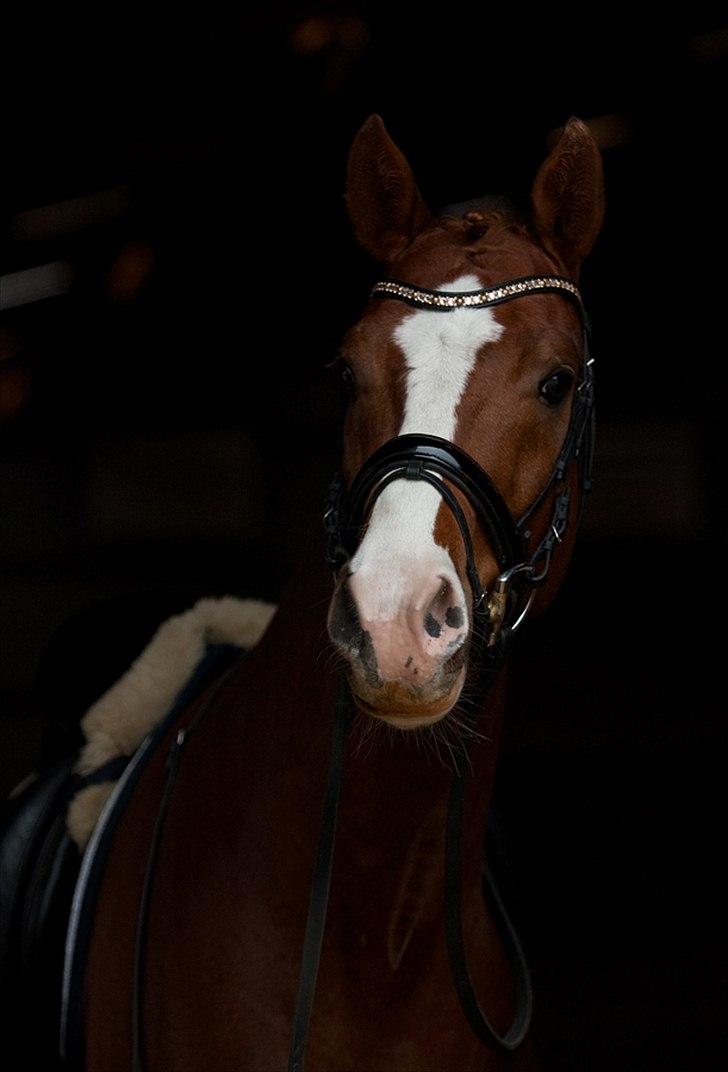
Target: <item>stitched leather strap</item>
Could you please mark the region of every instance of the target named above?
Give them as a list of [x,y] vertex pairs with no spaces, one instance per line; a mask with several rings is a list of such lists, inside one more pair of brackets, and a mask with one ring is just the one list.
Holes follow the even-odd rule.
[[464,777],[467,761],[463,746],[458,768],[452,779],[446,824],[445,877],[445,923],[447,946],[453,979],[463,1011],[474,1033],[485,1045],[510,1051],[515,1050],[523,1041],[529,1028],[532,1014],[533,996],[530,975],[520,942],[498,892],[490,869],[484,864],[486,885],[492,904],[494,918],[507,955],[514,981],[516,1010],[512,1024],[504,1035],[499,1035],[488,1020],[478,1001],[468,969],[463,942],[461,911],[462,833],[465,788]]
[[303,1072],[305,1052],[319,966],[327,912],[341,783],[344,742],[351,715],[348,686],[343,669],[339,677],[328,774],[317,852],[310,892],[308,912],[293,1023],[288,1066],[289,1072]]

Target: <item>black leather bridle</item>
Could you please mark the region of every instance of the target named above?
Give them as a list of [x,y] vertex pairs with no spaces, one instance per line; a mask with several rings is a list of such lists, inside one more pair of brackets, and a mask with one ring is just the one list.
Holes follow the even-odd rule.
[[[463,292],[441,292],[389,279],[376,283],[370,296],[395,298],[414,306],[442,312],[458,309],[489,307],[534,292],[560,293],[577,303],[582,319],[583,354],[581,379],[576,387],[569,427],[549,480],[519,519],[514,518],[488,473],[469,455],[453,442],[423,433],[401,435],[387,441],[366,460],[347,490],[341,472],[336,472],[329,488],[324,515],[327,563],[337,572],[358,546],[366,520],[377,495],[391,482],[398,479],[426,481],[437,490],[452,512],[460,530],[466,554],[466,571],[473,594],[473,614],[481,619],[473,634],[485,637],[487,662],[502,663],[507,642],[524,620],[537,585],[546,580],[555,546],[561,541],[569,523],[571,492],[567,476],[571,463],[578,460],[581,468],[581,488],[590,488],[593,449],[594,395],[593,361],[590,354],[591,323],[577,287],[572,281],[558,276],[528,276],[493,287]],[[466,496],[487,533],[500,570],[491,592],[487,593],[478,576],[470,531],[459,501],[446,482],[458,488]],[[533,535],[527,524],[553,490],[555,494],[550,525],[531,554],[527,546]]]
[[[434,486],[454,514],[464,542],[469,582],[473,593],[473,615],[480,618],[484,645],[476,652],[482,663],[484,689],[491,684],[504,659],[507,643],[527,614],[536,586],[547,577],[555,547],[562,541],[570,520],[571,498],[569,475],[572,464],[579,464],[581,489],[590,488],[594,436],[593,363],[589,350],[591,325],[576,284],[561,276],[528,276],[480,290],[456,293],[433,290],[392,279],[380,280],[371,290],[371,297],[391,297],[417,307],[441,311],[488,306],[536,292],[561,293],[578,304],[583,326],[582,375],[574,395],[568,431],[548,482],[520,518],[514,519],[492,480],[477,462],[453,442],[424,434],[398,436],[384,444],[368,458],[347,490],[340,472],[333,478],[325,504],[326,560],[336,571],[353,555],[375,497],[394,479],[423,480]],[[445,932],[452,975],[464,1015],[478,1038],[486,1045],[508,1051],[515,1050],[525,1038],[531,1019],[532,991],[527,965],[517,936],[501,900],[488,867],[484,864],[484,887],[513,972],[516,1011],[512,1025],[503,1036],[494,1031],[478,1003],[466,963],[461,922],[461,850],[467,752],[463,738],[454,751],[457,762],[449,797],[445,836]],[[324,934],[333,858],[346,733],[352,719],[352,702],[344,671],[339,675],[326,788],[311,887],[289,1053],[288,1072],[302,1072]],[[137,924],[132,1010],[133,1064],[135,1072],[144,1070],[143,989],[147,940],[147,920],[158,848],[183,746],[191,727],[182,727],[168,754],[165,784],[147,860]],[[490,593],[483,588],[476,567],[471,534],[460,504],[449,483],[464,493],[484,527],[501,571]],[[551,493],[554,497],[549,525],[530,553],[527,545],[538,537],[527,526]],[[193,719],[193,727],[212,703],[216,690]]]

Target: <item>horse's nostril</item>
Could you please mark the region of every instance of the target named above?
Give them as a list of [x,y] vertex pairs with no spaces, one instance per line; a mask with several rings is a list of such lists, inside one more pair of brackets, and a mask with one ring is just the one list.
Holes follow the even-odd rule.
[[456,605],[454,606],[449,606],[446,611],[445,618],[446,623],[450,628],[457,629],[461,628],[464,624],[465,618],[464,611],[462,607]]
[[423,631],[421,637],[424,647],[430,657],[435,657],[438,652],[443,656],[453,653],[465,639],[465,628],[466,617],[462,603],[462,599],[451,579],[446,576],[441,575],[435,579],[440,583],[425,608],[420,621],[420,627]]
[[465,622],[465,614],[451,581],[446,577],[440,576],[441,584],[426,611],[424,619],[424,629],[430,636],[438,638],[442,635],[443,628],[452,629],[461,629]]

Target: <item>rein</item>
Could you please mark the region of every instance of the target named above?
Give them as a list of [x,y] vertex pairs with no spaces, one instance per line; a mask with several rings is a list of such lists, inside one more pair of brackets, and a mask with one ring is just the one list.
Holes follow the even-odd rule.
[[[594,430],[592,358],[589,353],[591,325],[576,284],[560,276],[528,276],[476,291],[444,293],[390,278],[377,282],[370,297],[393,298],[415,306],[443,312],[469,307],[475,310],[536,292],[560,293],[577,303],[582,318],[583,346],[582,378],[576,389],[568,431],[549,480],[521,517],[515,520],[492,480],[481,466],[453,442],[423,434],[401,435],[386,442],[368,458],[347,490],[341,472],[334,475],[325,504],[326,562],[337,571],[353,553],[375,496],[394,479],[424,480],[437,489],[457,521],[466,551],[468,577],[473,593],[473,619],[484,627],[472,632],[483,637],[477,652],[471,647],[471,661],[477,655],[484,694],[504,663],[508,642],[526,617],[537,587],[547,576],[555,548],[562,540],[570,520],[571,494],[566,480],[572,463],[579,461],[581,490],[590,488]],[[445,931],[451,971],[463,1012],[476,1036],[487,1046],[512,1052],[523,1042],[531,1022],[532,988],[525,957],[487,865],[483,864],[484,884],[515,980],[516,1013],[512,1024],[503,1037],[494,1030],[479,1005],[467,967],[461,924],[461,851],[467,746],[461,737],[448,803],[445,836]],[[288,1072],[302,1072],[324,935],[334,851],[346,733],[352,720],[352,698],[343,669],[338,680],[328,773],[309,901],[289,1051]],[[189,726],[180,729],[167,757],[165,784],[148,856],[137,925],[133,995],[133,1069],[137,1072],[144,1070],[143,982],[147,940],[147,919],[160,840],[185,741],[215,697],[222,679]],[[459,501],[445,481],[454,484],[468,499],[486,530],[501,571],[489,593],[482,585],[476,567],[471,534]],[[529,555],[528,542],[535,536],[526,525],[553,490],[555,495],[549,527]]]

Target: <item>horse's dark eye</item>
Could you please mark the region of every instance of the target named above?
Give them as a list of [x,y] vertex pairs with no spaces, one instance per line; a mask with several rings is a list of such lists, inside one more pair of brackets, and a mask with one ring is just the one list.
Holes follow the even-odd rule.
[[541,398],[550,406],[556,406],[566,397],[574,381],[574,376],[572,372],[566,369],[559,369],[542,381],[539,386],[539,393]]
[[356,391],[356,382],[353,371],[347,362],[342,360],[338,362],[339,370],[339,374],[341,383],[346,393],[350,398],[353,397]]
[[341,356],[337,356],[334,360],[328,363],[325,367],[328,372],[332,374],[338,386],[347,402],[351,400],[356,393],[356,382],[354,374],[350,365]]

